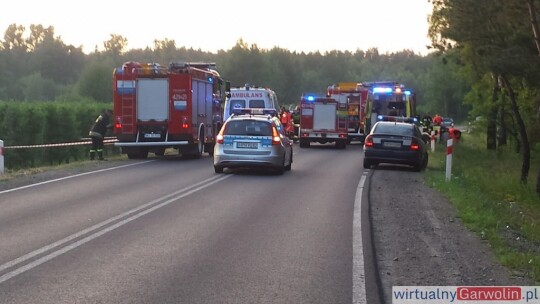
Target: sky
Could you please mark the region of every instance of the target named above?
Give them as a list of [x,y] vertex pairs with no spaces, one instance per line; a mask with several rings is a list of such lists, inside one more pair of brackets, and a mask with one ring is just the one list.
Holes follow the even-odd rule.
[[83,46],[84,53],[91,53],[96,47],[103,51],[103,43],[111,38],[111,34],[120,35],[127,39],[127,49],[153,47],[155,40],[173,39],[178,47],[186,47],[212,52],[231,49],[240,38],[249,45],[255,44],[262,49],[277,47],[299,52],[354,51],[377,47],[380,53],[395,52],[407,49],[423,55],[428,53],[426,46],[430,44],[427,34],[428,30],[428,16],[431,11],[431,4],[426,0],[265,0],[155,0],[151,1],[99,0],[86,1],[80,0],[2,0],[0,7],[0,40],[10,24],[22,25],[29,30],[31,23],[54,27],[55,36],[59,36],[66,45]]

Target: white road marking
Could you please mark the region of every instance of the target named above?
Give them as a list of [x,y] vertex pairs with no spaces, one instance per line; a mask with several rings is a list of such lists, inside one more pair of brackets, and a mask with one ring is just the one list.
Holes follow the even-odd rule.
[[363,191],[367,172],[364,172],[359,182],[355,197],[353,221],[353,262],[352,277],[353,289],[352,287],[353,295],[353,304],[367,304],[366,291],[365,271],[364,266],[364,256],[362,240],[361,210]]
[[131,166],[133,166],[155,161],[156,160],[149,160],[147,161],[130,164],[114,167],[103,169],[92,171],[64,177],[46,181],[28,185],[20,187],[2,191],[0,191],[0,194],[11,192],[28,188],[36,186],[50,183],[64,180],[77,177],[96,173],[123,168]]
[[[0,265],[0,271],[4,270],[26,261],[36,256],[84,235],[92,231],[97,230],[97,231],[69,245],[52,252],[30,263],[15,269],[1,276],[0,277],[0,284],[14,277],[48,261],[62,254],[72,250],[98,237],[116,229],[142,216],[168,205],[173,202],[210,186],[232,176],[233,175],[222,175],[217,177],[215,176],[180,190],[157,199],[90,227],[51,244],[43,247],[11,261],[4,264]],[[132,215],[109,227],[99,230],[101,227],[127,216]],[[167,200],[156,205],[155,204],[163,200]],[[144,209],[153,205],[153,208]]]

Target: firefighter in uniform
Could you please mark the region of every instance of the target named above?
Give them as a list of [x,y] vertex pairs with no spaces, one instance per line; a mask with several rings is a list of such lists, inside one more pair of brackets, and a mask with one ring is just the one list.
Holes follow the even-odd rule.
[[89,136],[92,140],[92,146],[90,150],[90,159],[94,160],[97,154],[99,160],[105,160],[103,156],[104,138],[106,133],[108,129],[112,129],[112,118],[113,112],[109,109],[105,109],[102,114],[98,116],[91,128],[89,132]]

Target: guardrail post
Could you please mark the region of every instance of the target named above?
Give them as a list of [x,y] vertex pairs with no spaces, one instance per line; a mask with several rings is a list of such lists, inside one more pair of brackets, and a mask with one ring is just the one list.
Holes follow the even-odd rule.
[[435,152],[435,131],[432,130],[431,133],[430,141],[431,143],[431,152]]
[[446,181],[450,181],[451,177],[452,157],[452,149],[453,141],[451,138],[447,140],[447,144],[446,161]]
[[3,140],[0,140],[0,174],[1,176],[4,172],[4,144]]

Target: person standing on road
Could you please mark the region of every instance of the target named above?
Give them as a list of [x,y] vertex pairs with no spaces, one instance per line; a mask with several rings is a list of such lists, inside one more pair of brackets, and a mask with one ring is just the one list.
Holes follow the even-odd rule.
[[92,140],[92,146],[90,150],[90,160],[94,160],[97,153],[97,155],[99,160],[105,160],[103,156],[104,138],[107,130],[112,129],[112,118],[113,112],[109,109],[105,109],[102,114],[98,116],[91,128],[89,132],[89,136]]

